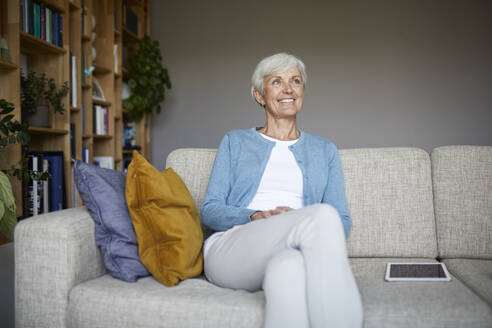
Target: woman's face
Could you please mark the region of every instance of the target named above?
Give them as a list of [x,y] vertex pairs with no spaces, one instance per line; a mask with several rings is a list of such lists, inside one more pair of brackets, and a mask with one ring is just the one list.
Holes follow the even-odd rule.
[[303,83],[301,74],[296,66],[280,74],[267,75],[264,79],[264,92],[263,96],[258,90],[255,90],[255,97],[259,103],[265,105],[265,110],[276,118],[285,118],[294,116],[301,110],[303,99]]

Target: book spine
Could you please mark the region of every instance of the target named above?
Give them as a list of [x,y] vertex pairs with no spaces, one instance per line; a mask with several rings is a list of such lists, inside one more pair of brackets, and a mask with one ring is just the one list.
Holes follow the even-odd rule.
[[48,42],[52,42],[52,12],[50,8],[46,8],[46,41]]
[[53,11],[52,24],[52,43],[55,45],[59,44],[58,43],[58,13],[55,11]]
[[63,47],[63,16],[60,14],[59,13],[58,20],[58,41],[57,45],[61,47]]
[[[42,182],[43,186],[43,213],[48,213],[49,211],[49,182],[50,181],[46,180]],[[43,159],[43,172],[49,172],[49,161],[45,159]]]
[[41,39],[46,40],[46,8],[44,4],[45,3],[41,3],[40,8],[41,16],[40,14],[41,24]]
[[40,25],[38,19],[39,21],[39,9],[40,5],[37,3],[33,3],[33,18],[34,24],[33,28],[34,30],[34,36],[39,37],[40,37]]

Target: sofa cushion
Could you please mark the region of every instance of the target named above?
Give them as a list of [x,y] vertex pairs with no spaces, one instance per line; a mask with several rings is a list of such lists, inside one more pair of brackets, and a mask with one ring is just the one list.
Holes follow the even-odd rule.
[[443,260],[449,271],[466,285],[479,295],[492,306],[492,260],[468,259],[447,259]]
[[[180,176],[186,185],[195,203],[197,208],[201,207],[215,158],[216,153],[216,149],[209,149],[187,148],[185,149],[176,149],[169,154],[166,161],[166,168],[172,167]],[[204,234],[204,238],[206,238],[211,234],[211,230],[202,224],[202,229]]]
[[168,286],[174,286],[181,280],[190,278],[201,274],[203,267],[202,247],[203,237],[197,210],[193,201],[184,183],[171,167],[161,173],[136,151],[134,151],[132,162],[128,168],[126,190],[126,197],[131,217],[136,233],[139,246],[139,255],[144,265],[158,281]]
[[469,289],[459,280],[452,276],[452,280],[448,282],[385,282],[386,264],[390,262],[431,262],[435,260],[412,258],[353,258],[349,260],[361,294],[364,308],[364,328],[371,328],[389,327],[393,328],[404,327],[417,327],[421,328],[428,327],[489,327],[492,320],[492,309],[478,296]]
[[492,259],[492,147],[480,146],[446,146],[434,149],[431,154],[435,208],[439,254],[443,258],[457,258],[461,257],[470,258]]
[[159,283],[152,277],[140,279],[136,284],[126,284],[106,275],[99,278],[80,284],[71,290],[68,311],[68,326],[81,328],[106,327],[132,328],[139,327],[192,328],[200,327],[207,328],[235,327],[240,328],[262,327],[263,322],[264,302],[263,292],[251,293],[244,291],[238,291],[217,287],[200,278],[186,280],[174,287],[167,287]]
[[436,257],[437,251],[433,206],[431,176],[429,155],[425,151],[415,148],[368,148],[360,149],[341,150],[340,155],[348,204],[353,223],[348,242],[349,257]]
[[[72,289],[69,299],[68,314],[68,326],[81,328],[104,327],[164,327],[168,328],[221,327],[262,327],[263,323],[265,301],[263,292],[250,293],[245,291],[219,288],[201,278],[185,280],[175,287],[165,287],[151,277],[143,278],[134,284],[127,284],[105,275],[99,278],[82,283]],[[365,328],[380,327],[420,327],[489,327],[492,320],[492,309],[460,281],[454,277],[451,282],[384,282],[386,263],[406,261],[412,262],[433,261],[429,259],[415,258],[351,258],[351,265],[363,299]]]
[[[353,223],[348,245],[349,255],[358,257],[373,256],[435,257],[437,253],[433,207],[430,165],[429,155],[424,150],[413,148],[376,148],[366,149],[339,150],[340,154],[348,203]],[[201,206],[216,153],[215,149],[190,149],[176,149],[167,158],[166,167],[173,167],[186,184],[198,208]],[[204,228],[205,236],[210,232]]]
[[74,167],[74,175],[76,184],[81,197],[95,223],[95,234],[96,244],[100,247],[107,270],[115,277],[130,282],[135,282],[139,276],[149,276],[149,273],[140,261],[136,236],[130,218],[125,198],[125,185],[126,177],[122,172],[98,167],[76,160]]

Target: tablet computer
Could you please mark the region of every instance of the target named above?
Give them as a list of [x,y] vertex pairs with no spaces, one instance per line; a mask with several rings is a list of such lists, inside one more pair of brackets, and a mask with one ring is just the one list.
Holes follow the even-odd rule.
[[447,269],[444,263],[438,263],[434,262],[432,263],[388,263],[386,271],[386,281],[450,281],[451,278]]

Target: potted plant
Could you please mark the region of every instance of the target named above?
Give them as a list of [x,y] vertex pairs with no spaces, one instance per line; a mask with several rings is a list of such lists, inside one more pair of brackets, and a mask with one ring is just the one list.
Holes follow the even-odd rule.
[[[16,215],[16,205],[8,175],[13,175],[22,180],[23,173],[23,169],[12,165],[10,169],[4,170],[0,170],[0,233],[10,240],[13,240],[13,234],[15,226],[17,222]],[[16,144],[26,144],[30,139],[27,132],[28,124],[14,120],[14,115],[10,113],[14,110],[14,105],[4,99],[0,99],[0,156],[4,158],[4,151],[6,147]],[[22,166],[22,159],[20,163]]]
[[69,89],[68,82],[64,82],[60,87],[58,87],[54,78],[48,78],[44,72],[38,77],[35,72],[31,71],[25,76],[21,75],[21,91],[22,113],[25,120],[29,122],[29,124],[35,126],[50,127],[51,123],[50,116],[50,109],[52,106],[54,113],[64,114],[65,108],[62,101],[64,96],[67,94]]
[[130,120],[138,121],[146,114],[151,114],[155,108],[158,114],[161,112],[160,104],[165,98],[165,88],[170,89],[171,83],[168,72],[162,65],[162,57],[159,49],[159,45],[158,41],[153,40],[146,36],[138,41],[138,48],[135,54],[131,59],[129,70],[129,76],[128,85],[130,89],[130,96],[123,100],[123,107],[129,116]]

